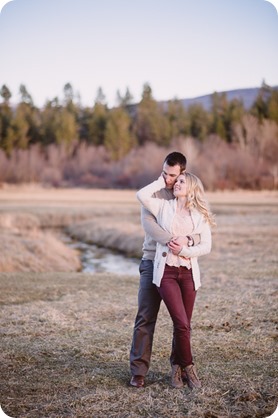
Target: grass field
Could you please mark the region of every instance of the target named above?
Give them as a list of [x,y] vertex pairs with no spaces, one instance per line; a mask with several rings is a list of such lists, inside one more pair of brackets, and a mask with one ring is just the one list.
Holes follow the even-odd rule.
[[[199,260],[203,274],[202,286],[198,292],[193,318],[192,346],[196,363],[203,385],[202,389],[190,392],[187,388],[179,390],[171,388],[169,360],[172,326],[165,306],[161,307],[156,330],[151,367],[145,388],[137,390],[129,387],[129,352],[137,303],[138,276],[103,274],[90,275],[76,271],[80,268],[77,260],[65,271],[75,253],[68,253],[68,249],[59,241],[59,228],[64,228],[73,236],[113,248],[120,247],[122,252],[140,255],[143,236],[140,224],[139,206],[132,191],[48,190],[31,187],[0,189],[0,229],[1,233],[0,256],[1,406],[6,415],[14,418],[107,417],[168,417],[217,418],[236,417],[270,417],[277,405],[277,351],[278,329],[277,306],[278,294],[277,277],[278,193],[224,192],[209,195],[213,211],[217,214],[217,227],[213,233],[213,249],[211,254]],[[41,259],[39,266],[28,256]],[[5,268],[8,259],[9,269]]]

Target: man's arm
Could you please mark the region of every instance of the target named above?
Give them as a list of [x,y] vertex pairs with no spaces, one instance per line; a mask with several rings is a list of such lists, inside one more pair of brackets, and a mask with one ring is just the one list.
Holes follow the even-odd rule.
[[158,224],[156,219],[155,216],[150,213],[146,208],[142,206],[141,209],[141,222],[144,230],[154,241],[158,242],[163,245],[166,245],[173,238],[171,234],[166,231]]
[[[177,242],[182,246],[187,246],[190,241],[187,236],[183,237],[173,237],[170,233],[166,231],[158,224],[156,219],[147,209],[142,206],[141,209],[141,222],[144,230],[154,241],[158,242],[163,245],[165,245],[173,239]],[[192,246],[200,244],[200,235],[193,235],[189,237],[193,239]]]
[[211,250],[211,232],[210,227],[206,224],[200,236],[200,240],[199,244],[190,247],[186,246],[182,246],[181,244],[176,242],[175,240],[171,241],[168,245],[170,249],[175,255],[179,255],[185,257],[194,257],[208,254]]
[[200,234],[196,234],[192,235],[188,235],[185,237],[178,237],[174,240],[179,244],[183,246],[184,245],[190,246],[189,247],[198,245],[200,243],[201,237],[200,239]]

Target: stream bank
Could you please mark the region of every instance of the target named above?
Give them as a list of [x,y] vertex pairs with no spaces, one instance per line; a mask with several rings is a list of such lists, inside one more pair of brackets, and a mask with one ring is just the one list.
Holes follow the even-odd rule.
[[139,276],[139,265],[140,261],[138,258],[134,258],[128,257],[118,252],[102,247],[92,244],[88,244],[80,241],[76,241],[67,236],[63,240],[67,246],[79,252],[82,269],[81,271],[87,273],[106,272],[116,274],[127,274],[135,276]]

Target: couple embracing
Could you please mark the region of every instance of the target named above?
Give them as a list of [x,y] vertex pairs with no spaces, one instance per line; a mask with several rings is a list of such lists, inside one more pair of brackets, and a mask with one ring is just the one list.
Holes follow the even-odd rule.
[[173,321],[173,332],[172,349],[170,360],[172,370],[171,377],[171,385],[176,388],[181,388],[186,384],[190,389],[202,387],[193,359],[190,340],[191,322],[196,293],[201,284],[198,257],[209,253],[211,249],[211,227],[215,223],[205,196],[203,186],[199,178],[190,173],[186,172],[186,157],[178,152],[172,152],[165,158],[161,175],[158,179],[137,192],[137,197],[142,205],[141,216],[142,225],[145,231],[145,237],[143,245],[143,256],[139,267],[140,275],[140,282],[138,296],[138,309],[134,326],[132,344],[130,354],[131,386],[138,388],[145,386],[145,377],[149,369],[155,327],[161,300],[163,300]]

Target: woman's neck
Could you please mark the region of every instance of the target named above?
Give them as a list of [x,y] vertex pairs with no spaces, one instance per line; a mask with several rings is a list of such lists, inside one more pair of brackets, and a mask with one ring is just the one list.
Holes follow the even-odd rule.
[[183,212],[188,211],[187,206],[186,208],[187,198],[185,196],[183,197],[178,197],[177,200],[177,212]]

